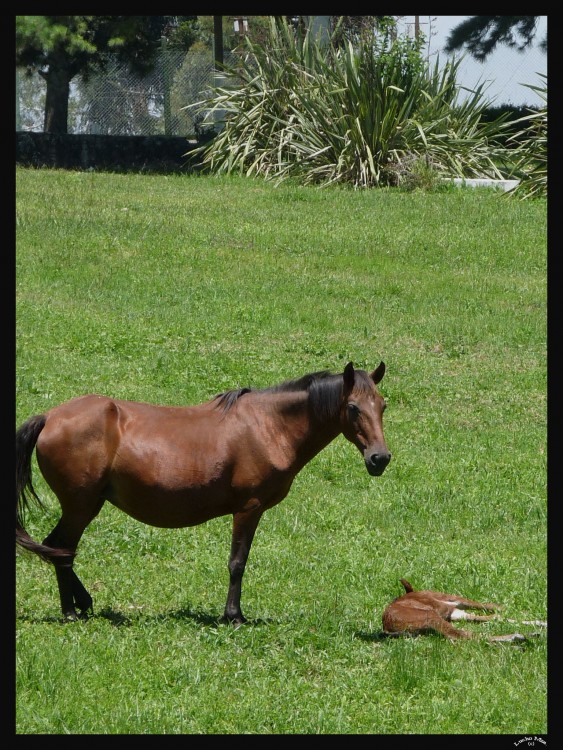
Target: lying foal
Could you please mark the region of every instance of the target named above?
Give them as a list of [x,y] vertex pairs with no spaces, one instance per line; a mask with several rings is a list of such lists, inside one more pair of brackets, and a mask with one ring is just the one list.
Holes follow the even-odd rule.
[[[388,605],[382,616],[384,635],[391,636],[408,634],[413,635],[428,632],[437,632],[451,639],[468,639],[478,637],[472,633],[454,627],[450,621],[464,620],[481,622],[493,619],[495,615],[477,615],[464,611],[468,608],[494,612],[501,609],[501,605],[490,603],[482,603],[459,596],[427,590],[415,591],[407,580],[400,579],[406,592]],[[488,641],[503,642],[526,640],[526,637],[518,633],[487,637]]]

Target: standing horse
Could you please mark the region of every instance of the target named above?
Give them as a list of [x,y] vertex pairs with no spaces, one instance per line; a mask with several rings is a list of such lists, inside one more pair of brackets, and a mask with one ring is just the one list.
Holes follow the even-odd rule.
[[[218,516],[233,514],[232,541],[228,566],[230,579],[223,619],[235,623],[245,623],[240,604],[242,580],[253,537],[262,514],[285,498],[297,473],[341,433],[362,452],[367,470],[372,477],[381,475],[391,458],[384,439],[381,419],[386,404],[376,387],[386,372],[383,361],[374,371],[356,370],[350,362],[341,374],[317,372],[264,389],[240,389],[226,392],[201,405],[182,407],[161,406],[91,395],[75,398],[29,419],[16,432],[16,543],[54,565],[64,619],[73,620],[86,616],[92,608],[92,599],[73,569],[76,550],[85,528],[97,516],[106,500],[143,523],[165,528],[178,528],[196,525]],[[23,512],[35,501],[42,505],[32,485],[31,460],[34,449],[40,471],[59,501],[62,512],[61,519],[41,544],[33,540],[23,527]]]

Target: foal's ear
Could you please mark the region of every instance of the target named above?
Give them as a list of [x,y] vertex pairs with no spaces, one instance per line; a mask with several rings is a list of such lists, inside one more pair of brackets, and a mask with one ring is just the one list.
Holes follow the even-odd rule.
[[347,389],[351,390],[354,385],[355,373],[353,363],[349,362],[346,366],[343,374],[344,384]]
[[381,381],[385,373],[385,363],[382,361],[375,370],[370,373],[370,376],[374,383],[377,384]]

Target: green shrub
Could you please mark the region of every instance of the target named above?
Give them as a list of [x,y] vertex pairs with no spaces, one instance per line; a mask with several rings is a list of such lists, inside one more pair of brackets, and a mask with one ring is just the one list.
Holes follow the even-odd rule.
[[526,86],[536,92],[545,103],[544,107],[530,109],[528,114],[517,120],[512,124],[525,123],[524,127],[510,137],[509,141],[520,143],[514,153],[517,158],[515,170],[520,183],[511,193],[520,198],[547,197],[547,75],[539,74],[545,80],[541,86]]
[[257,175],[278,180],[296,176],[304,184],[348,183],[358,188],[401,184],[412,179],[410,166],[421,161],[439,177],[503,177],[498,166],[504,151],[499,140],[505,115],[491,122],[482,122],[481,113],[488,104],[483,98],[483,87],[479,85],[463,103],[458,102],[459,87],[456,80],[460,60],[430,66],[422,59],[422,39],[392,38],[388,30],[378,37],[322,47],[307,34],[301,39],[287,24],[271,22],[269,43],[262,45],[247,41],[246,53],[237,69],[227,69],[227,86],[214,88],[209,97],[193,106],[216,121],[219,113],[224,125],[215,138],[195,152],[201,167],[212,172]]

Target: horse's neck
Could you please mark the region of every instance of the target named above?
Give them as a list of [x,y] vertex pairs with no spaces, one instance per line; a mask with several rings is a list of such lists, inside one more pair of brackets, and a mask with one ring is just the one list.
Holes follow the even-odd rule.
[[282,430],[287,435],[287,439],[292,442],[293,448],[299,463],[303,466],[322,450],[342,432],[338,415],[328,418],[321,419],[311,414],[307,393],[287,394],[287,398],[279,400],[276,406]]

